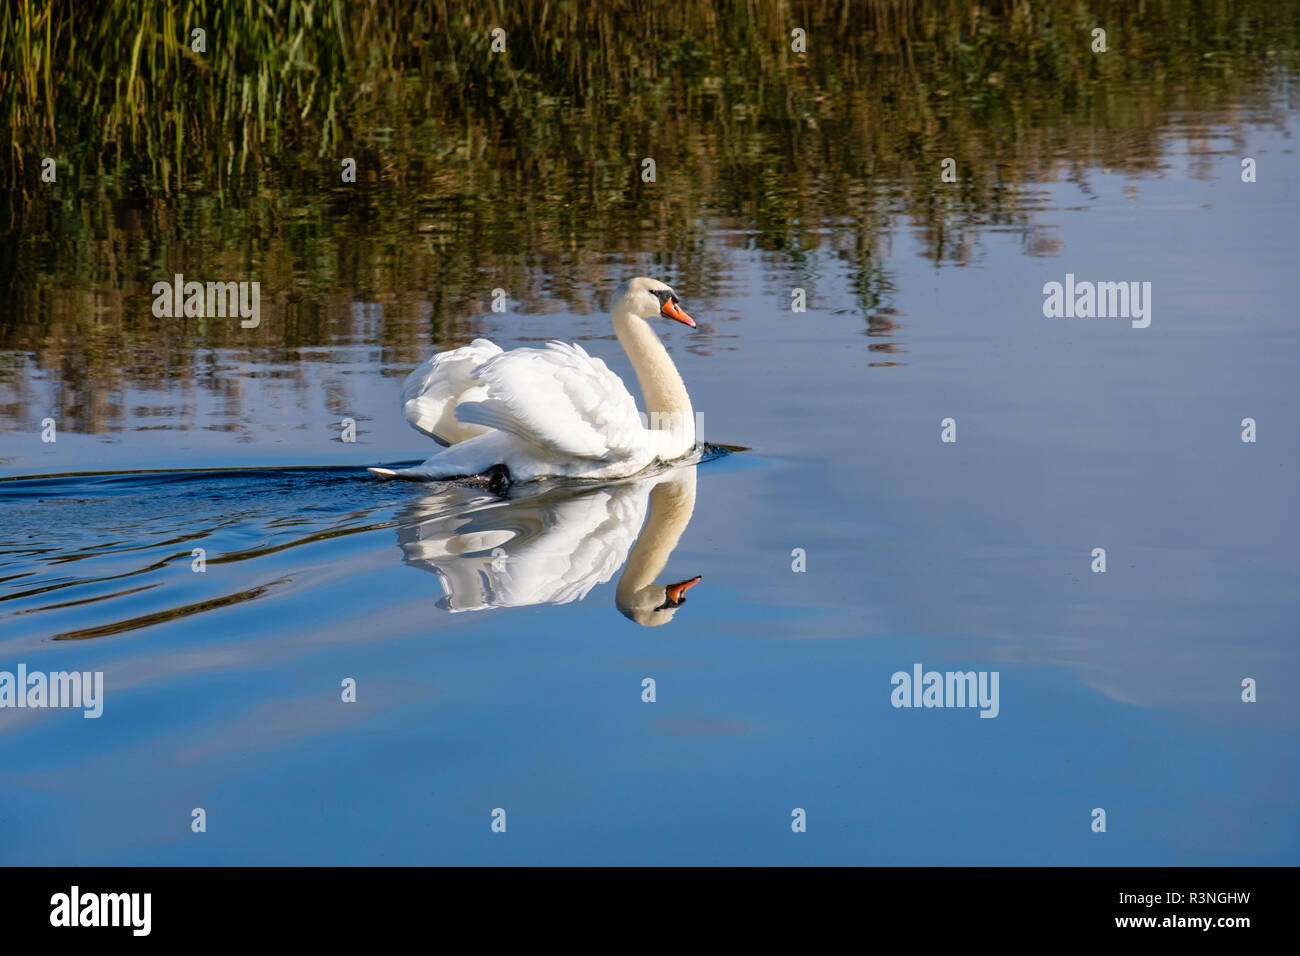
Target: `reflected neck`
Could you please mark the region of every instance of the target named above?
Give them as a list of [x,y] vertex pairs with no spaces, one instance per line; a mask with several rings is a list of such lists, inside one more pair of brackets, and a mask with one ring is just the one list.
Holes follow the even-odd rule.
[[616,604],[625,614],[641,612],[640,616],[648,616],[654,607],[663,602],[664,594],[661,587],[642,597],[642,593],[653,586],[656,577],[662,572],[692,517],[696,496],[696,469],[692,466],[674,470],[670,477],[657,484],[650,492],[648,514],[645,524],[629,555],[616,589]]

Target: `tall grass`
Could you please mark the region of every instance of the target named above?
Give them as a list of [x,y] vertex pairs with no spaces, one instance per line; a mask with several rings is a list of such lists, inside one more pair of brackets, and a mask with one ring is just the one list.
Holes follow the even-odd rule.
[[[1294,53],[1300,29],[1300,5],[1288,0],[1067,0],[971,4],[965,0],[837,0],[688,0],[678,3],[489,0],[477,3],[314,0],[107,0],[99,4],[6,0],[0,27],[0,112],[11,135],[2,166],[20,192],[31,192],[36,161],[52,155],[84,176],[110,175],[163,195],[192,182],[218,188],[243,174],[289,172],[342,150],[369,151],[387,167],[408,155],[473,150],[507,136],[537,154],[558,151],[600,152],[602,129],[647,127],[670,116],[709,118],[726,126],[776,120],[811,124],[861,113],[862,100],[887,96],[924,137],[937,97],[961,101],[974,116],[1005,109],[1027,90],[1053,89],[1062,105],[1079,107],[1121,81],[1163,82]],[[1099,57],[1089,50],[1089,30],[1106,27],[1113,53]],[[796,26],[808,30],[809,54],[792,53],[789,33]],[[489,52],[493,27],[506,30],[507,53]],[[578,130],[553,108],[562,102],[586,119]],[[191,31],[206,31],[206,53],[191,50]],[[945,134],[960,134],[960,120],[950,116]]]

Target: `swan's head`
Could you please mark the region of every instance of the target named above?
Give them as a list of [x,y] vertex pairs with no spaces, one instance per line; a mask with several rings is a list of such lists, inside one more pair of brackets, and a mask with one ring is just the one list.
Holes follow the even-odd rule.
[[681,322],[692,328],[696,328],[696,323],[681,307],[675,292],[666,284],[650,277],[638,277],[622,283],[615,291],[611,309],[612,313],[628,312],[642,319],[649,319],[661,316]]
[[626,617],[643,626],[660,626],[671,621],[677,609],[686,602],[686,592],[702,580],[701,576],[697,576],[671,585],[650,585],[640,590],[629,601],[615,600],[619,609]]

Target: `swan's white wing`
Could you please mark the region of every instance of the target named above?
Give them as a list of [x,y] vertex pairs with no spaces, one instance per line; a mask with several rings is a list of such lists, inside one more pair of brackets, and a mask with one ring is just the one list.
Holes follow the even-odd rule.
[[486,432],[486,428],[460,422],[454,414],[460,401],[482,397],[473,376],[475,370],[493,357],[502,353],[501,348],[487,339],[480,338],[461,348],[438,353],[411,372],[405,380],[402,391],[403,414],[413,427],[444,445],[457,443]]
[[628,456],[644,445],[646,435],[633,398],[621,380],[598,358],[591,357],[580,346],[551,341],[541,348],[520,348],[494,356],[473,371],[473,378],[487,390],[485,399],[458,404],[455,415],[460,422],[491,427],[516,435],[546,453],[596,460]]

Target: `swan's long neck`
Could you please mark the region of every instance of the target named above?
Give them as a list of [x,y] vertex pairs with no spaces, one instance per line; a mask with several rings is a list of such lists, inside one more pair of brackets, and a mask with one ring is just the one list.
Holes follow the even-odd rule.
[[696,438],[694,413],[686,387],[667,351],[648,322],[629,312],[617,310],[613,316],[613,325],[618,339],[627,354],[636,374],[645,402],[649,429],[663,433],[665,447],[661,457],[668,459],[682,456],[694,447]]
[[696,473],[693,465],[673,470],[670,477],[657,484],[650,492],[648,516],[627,560],[616,589],[615,604],[627,616],[646,626],[664,623],[672,618],[672,611],[654,611],[664,601],[664,587],[654,587],[654,580],[663,570],[692,516],[696,498]]

